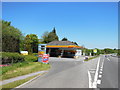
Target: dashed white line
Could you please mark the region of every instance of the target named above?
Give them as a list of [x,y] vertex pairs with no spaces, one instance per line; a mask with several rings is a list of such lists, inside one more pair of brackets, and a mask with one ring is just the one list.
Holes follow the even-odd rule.
[[102,67],[100,70],[103,71]]
[[99,73],[102,74],[101,70]]
[[101,84],[101,80],[97,80],[97,84]]
[[103,75],[99,75],[99,78],[103,77],[101,76]]

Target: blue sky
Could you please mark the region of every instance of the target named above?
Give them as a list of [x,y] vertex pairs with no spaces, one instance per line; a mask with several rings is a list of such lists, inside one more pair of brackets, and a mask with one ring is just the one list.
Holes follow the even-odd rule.
[[14,26],[22,31],[25,35],[33,33],[38,35],[39,38],[41,38],[41,35],[46,31],[52,31],[53,27],[56,27],[57,33],[58,37],[59,35],[60,41],[63,37],[67,37],[70,41],[76,41],[79,45],[83,45],[87,48],[117,48],[118,46],[118,3],[116,2],[15,2],[5,2],[1,5],[3,5],[2,10],[2,19],[7,21],[11,21],[13,26]]

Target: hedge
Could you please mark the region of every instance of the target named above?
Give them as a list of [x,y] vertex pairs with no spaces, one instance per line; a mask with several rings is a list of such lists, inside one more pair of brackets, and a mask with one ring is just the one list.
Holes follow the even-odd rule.
[[38,60],[38,57],[35,55],[26,55],[25,57],[25,61],[34,62]]
[[13,63],[21,62],[25,60],[25,57],[24,56],[19,54],[20,53],[14,53],[6,52],[2,52],[2,64],[6,64]]

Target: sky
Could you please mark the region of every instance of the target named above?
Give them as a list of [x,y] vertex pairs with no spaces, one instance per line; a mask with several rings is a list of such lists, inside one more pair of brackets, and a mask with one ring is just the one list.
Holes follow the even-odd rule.
[[77,42],[80,46],[84,46],[87,48],[92,48],[90,49],[97,48],[101,48],[99,49],[108,48],[118,48],[118,3],[116,2],[3,2],[2,5],[2,19],[6,21],[11,21],[11,25],[19,29],[24,35],[31,34],[37,34],[37,35],[40,39],[42,35],[45,31],[52,31],[55,26],[57,34],[58,35],[60,40],[65,37],[69,39],[68,40]]
[[2,0],[2,2],[119,2],[119,0]]

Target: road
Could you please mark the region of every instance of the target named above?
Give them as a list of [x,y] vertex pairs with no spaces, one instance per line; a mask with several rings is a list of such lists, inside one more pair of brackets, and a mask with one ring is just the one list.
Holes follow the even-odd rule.
[[119,58],[110,56],[106,58],[102,58],[104,59],[104,63],[102,72],[101,74],[99,70],[99,74],[103,77],[98,79],[102,80],[101,81],[101,84],[97,86],[100,88],[118,88],[118,59]]
[[77,60],[69,58],[68,59],[66,58],[60,58],[62,59],[56,58],[51,58],[50,61],[50,63],[52,66],[51,70],[46,74],[42,76],[28,84],[23,86],[23,87],[20,88],[88,88],[89,86],[88,78],[88,74],[87,74],[89,69],[91,68],[95,68],[97,63],[97,59],[92,60],[88,62],[84,62],[80,60],[75,61]]
[[[40,77],[35,80],[34,80],[30,83],[26,84],[19,88],[91,88],[89,87],[90,83],[90,78],[88,74],[88,71],[92,69],[96,69],[94,70],[96,71],[98,65],[98,74],[97,76],[99,81],[101,80],[101,83],[97,84],[97,88],[117,88],[118,86],[118,68],[117,70],[118,64],[117,66],[118,61],[117,58],[111,57],[109,57],[109,60],[103,56],[101,56],[99,57],[89,61],[84,62],[81,60],[77,60],[70,58],[50,58],[50,63],[52,67],[51,68],[48,73],[47,73]],[[101,69],[102,65],[103,63],[102,75],[101,73],[99,73]],[[96,76],[91,76],[91,79],[94,80],[94,77]],[[99,75],[101,74],[102,76],[100,79]],[[100,60],[100,63],[98,64],[98,60]],[[93,74],[96,75],[96,74],[97,73]]]

